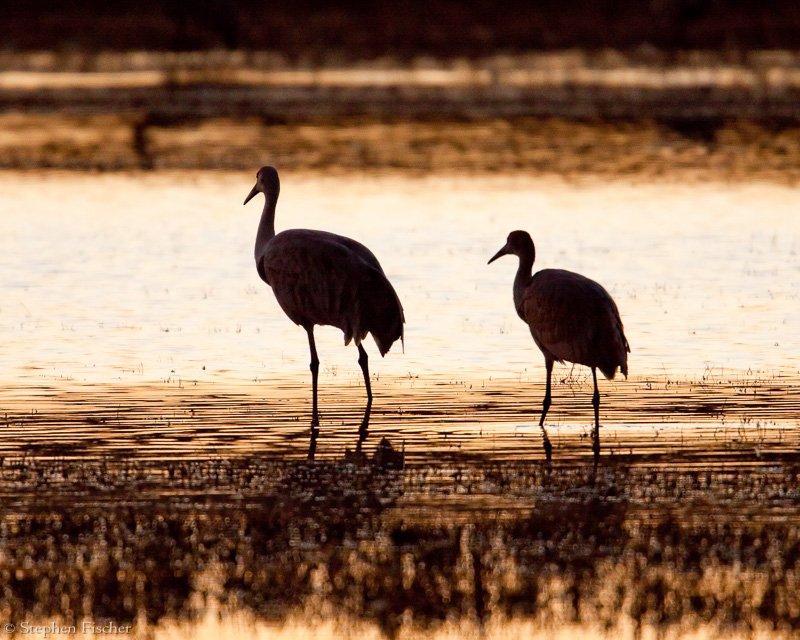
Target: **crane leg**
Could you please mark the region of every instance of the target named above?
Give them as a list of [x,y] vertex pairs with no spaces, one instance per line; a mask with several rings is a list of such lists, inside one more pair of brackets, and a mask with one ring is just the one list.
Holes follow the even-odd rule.
[[547,358],[545,362],[546,368],[546,391],[543,403],[543,407],[539,425],[542,430],[543,436],[543,445],[547,461],[550,462],[552,453],[552,446],[547,433],[544,427],[544,420],[551,404],[551,378],[554,361]]
[[312,391],[313,395],[312,404],[312,428],[319,425],[317,392],[318,386],[318,378],[319,362],[313,334],[313,326],[306,329],[308,336],[311,358],[310,367],[312,375]]
[[593,445],[593,449],[596,463],[599,456],[600,449],[599,430],[599,407],[600,399],[597,381],[596,368],[592,367],[591,369],[593,378],[594,387],[594,391],[592,399],[592,403],[594,408],[595,419],[595,423]]
[[360,342],[358,345],[359,357],[358,362],[363,372],[365,385],[367,393],[367,404],[360,431],[361,438],[359,444],[366,438],[373,396],[372,394],[369,376],[368,361],[368,357],[367,353]]

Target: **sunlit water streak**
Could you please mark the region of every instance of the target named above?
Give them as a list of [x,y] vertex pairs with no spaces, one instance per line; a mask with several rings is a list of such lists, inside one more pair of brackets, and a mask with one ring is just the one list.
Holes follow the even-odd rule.
[[[310,445],[310,407],[308,386],[244,384],[231,391],[216,385],[189,385],[167,384],[116,386],[56,382],[36,387],[11,387],[0,391],[4,455],[17,459],[31,456],[45,460],[100,459],[165,464],[175,461],[215,461],[255,456],[278,460],[306,460]],[[675,383],[662,377],[619,384],[605,396],[601,434],[604,455],[627,466],[662,464],[688,469],[724,464],[768,466],[794,454],[798,437],[798,378],[736,379],[709,378]],[[535,424],[545,386],[541,381],[521,389],[511,380],[480,383],[395,381],[386,383],[373,411],[363,450],[371,456],[384,436],[403,452],[408,466],[489,458],[494,461],[540,460],[543,456],[540,430]],[[555,406],[547,424],[556,459],[562,464],[590,464],[591,383],[558,379],[554,386]],[[334,386],[321,403],[322,428],[316,448],[317,459],[340,460],[359,446],[358,427],[365,403],[360,388]]]
[[[537,245],[537,266],[573,269],[600,281],[618,302],[632,349],[631,374],[701,375],[703,371],[796,371],[800,365],[800,222],[795,214],[796,189],[766,184],[639,184],[560,181],[512,176],[436,177],[371,176],[325,177],[284,173],[276,226],[321,228],[358,238],[375,252],[402,299],[407,317],[405,354],[398,343],[383,361],[369,344],[378,395],[386,379],[415,378],[481,381],[503,376],[526,383],[543,377],[542,358],[512,306],[511,284],[517,263],[510,257],[488,267],[485,261],[502,245],[509,230],[529,229]],[[67,381],[135,384],[171,381],[233,384],[256,381],[305,380],[309,375],[305,333],[286,318],[254,269],[252,246],[261,204],[241,205],[255,174],[186,173],[111,175],[7,173],[0,175],[3,193],[0,262],[3,271],[0,359],[5,384]],[[324,395],[331,386],[360,385],[355,348],[343,348],[338,330],[318,329]]]

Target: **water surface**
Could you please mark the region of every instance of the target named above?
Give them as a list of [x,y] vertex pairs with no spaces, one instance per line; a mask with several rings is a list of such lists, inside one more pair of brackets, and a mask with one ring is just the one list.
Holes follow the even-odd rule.
[[[537,268],[560,267],[578,271],[602,283],[617,301],[632,349],[630,367],[633,376],[699,374],[706,370],[798,370],[800,319],[796,314],[800,277],[800,226],[794,214],[796,189],[768,184],[705,183],[692,185],[579,182],[500,176],[407,178],[401,176],[327,177],[284,174],[276,228],[323,228],[359,239],[375,252],[402,299],[407,317],[405,354],[398,344],[385,359],[371,358],[375,376],[422,376],[477,380],[514,376],[522,382],[541,375],[541,357],[511,303],[511,284],[516,265],[510,256],[488,267],[486,263],[514,228],[528,229],[537,245]],[[305,376],[308,358],[305,333],[286,319],[255,271],[251,250],[261,204],[240,205],[254,175],[201,173],[107,175],[11,173],[0,175],[4,195],[0,255],[3,265],[2,374],[9,383],[64,379],[91,382],[151,382],[171,378],[225,383]],[[343,349],[337,330],[320,328],[319,346],[326,375],[339,383],[356,379],[355,349]]]
[[[0,596],[3,623],[108,621],[134,626],[136,637],[513,637],[789,637],[799,629],[798,510],[800,223],[794,215],[796,188],[767,184],[568,181],[512,175],[445,176],[283,174],[276,226],[323,228],[359,239],[375,251],[404,304],[407,318],[405,352],[398,343],[383,360],[368,341],[375,399],[368,433],[358,434],[365,397],[356,351],[332,328],[319,328],[321,428],[314,463],[309,463],[310,377],[305,333],[286,318],[254,269],[252,247],[261,204],[242,205],[255,173],[45,174],[2,172],[0,341],[0,570],[9,582]],[[629,380],[601,381],[602,458],[597,469],[591,464],[591,382],[585,368],[557,365],[548,425],[555,463],[544,463],[537,421],[545,384],[543,360],[510,300],[515,258],[486,262],[518,227],[532,232],[539,266],[573,269],[600,281],[617,301],[631,346]],[[405,456],[398,466],[380,455],[382,438]]]

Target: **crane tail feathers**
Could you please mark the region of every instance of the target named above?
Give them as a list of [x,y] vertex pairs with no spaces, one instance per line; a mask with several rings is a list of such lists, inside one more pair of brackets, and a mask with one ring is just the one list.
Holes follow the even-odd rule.
[[368,298],[369,303],[365,310],[367,311],[364,324],[375,340],[382,357],[389,351],[394,342],[400,339],[404,349],[404,327],[405,319],[402,306],[396,293],[387,279],[382,274],[376,280],[373,286],[372,293]]
[[[402,335],[379,335],[372,331],[372,334],[381,355],[382,356],[389,352],[394,342],[395,342],[399,336],[402,344]],[[404,350],[404,343],[403,345],[403,352]]]

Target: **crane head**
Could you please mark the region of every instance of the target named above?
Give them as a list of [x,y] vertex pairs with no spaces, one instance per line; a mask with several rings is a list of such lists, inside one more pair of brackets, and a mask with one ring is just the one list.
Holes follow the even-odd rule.
[[520,257],[529,255],[535,257],[535,250],[533,242],[530,236],[526,231],[517,230],[512,232],[508,235],[506,244],[486,263],[490,264],[497,259],[505,255],[516,255]]
[[257,173],[256,183],[248,195],[245,199],[243,204],[247,204],[257,193],[264,193],[268,199],[276,199],[280,190],[280,183],[277,170],[273,167],[269,166],[263,166]]

